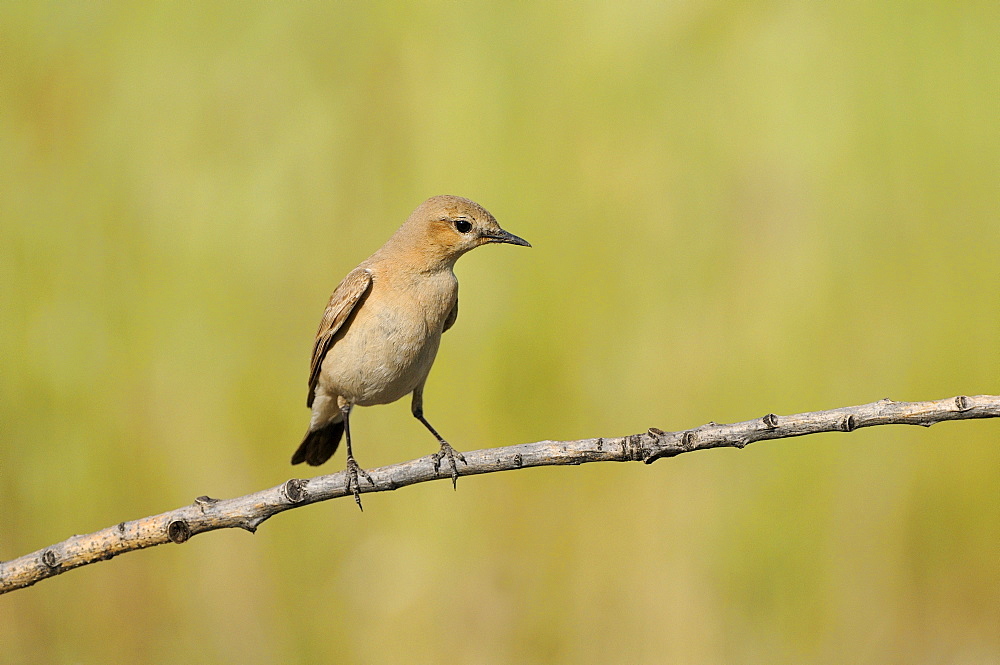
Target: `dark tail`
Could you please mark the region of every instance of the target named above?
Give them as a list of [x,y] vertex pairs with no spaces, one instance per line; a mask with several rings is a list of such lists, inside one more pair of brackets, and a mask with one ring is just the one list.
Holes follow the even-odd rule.
[[293,465],[305,462],[310,465],[315,466],[323,464],[335,453],[344,432],[344,421],[340,421],[331,423],[320,429],[307,432],[302,442],[290,460]]

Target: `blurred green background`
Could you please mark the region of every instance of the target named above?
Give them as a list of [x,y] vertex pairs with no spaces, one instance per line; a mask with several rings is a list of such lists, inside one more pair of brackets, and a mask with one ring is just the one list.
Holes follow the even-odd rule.
[[[2,3],[0,17],[0,559],[10,559],[62,539],[189,503],[200,494],[231,498],[309,471],[287,465],[309,418],[303,402],[313,333],[331,289],[427,196],[449,192],[478,200],[534,249],[482,249],[461,260],[462,317],[445,339],[426,392],[427,416],[459,449],[670,429],[893,399],[912,400],[1000,392],[1000,4],[967,2],[718,2],[518,3]],[[0,598],[1,662],[690,663],[1000,663],[1000,422],[972,420],[925,429],[882,427],[688,455],[656,463],[531,470],[427,484],[366,498],[363,514],[347,499],[276,516],[252,536],[231,529],[87,567]],[[353,421],[359,462],[372,467],[431,453],[436,446],[402,403],[358,411]],[[342,452],[321,473],[343,469]]]

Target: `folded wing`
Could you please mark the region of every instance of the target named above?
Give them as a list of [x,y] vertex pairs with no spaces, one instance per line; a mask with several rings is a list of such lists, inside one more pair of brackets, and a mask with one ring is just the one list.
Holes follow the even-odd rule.
[[332,346],[335,335],[342,328],[356,306],[370,290],[373,276],[365,269],[357,268],[346,276],[333,292],[327,306],[317,332],[311,360],[307,406],[311,408],[314,398],[316,385],[318,381],[323,361],[327,353]]

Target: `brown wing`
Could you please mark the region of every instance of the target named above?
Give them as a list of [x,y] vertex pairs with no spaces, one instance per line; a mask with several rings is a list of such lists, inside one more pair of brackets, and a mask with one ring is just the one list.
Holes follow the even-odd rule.
[[333,343],[333,339],[350,315],[354,307],[370,289],[372,282],[372,275],[364,268],[357,268],[347,275],[334,291],[330,298],[317,332],[311,360],[307,406],[311,407],[323,360]]
[[447,316],[443,326],[443,332],[449,330],[455,323],[457,319],[458,313],[458,300],[456,296],[455,303],[451,311]]

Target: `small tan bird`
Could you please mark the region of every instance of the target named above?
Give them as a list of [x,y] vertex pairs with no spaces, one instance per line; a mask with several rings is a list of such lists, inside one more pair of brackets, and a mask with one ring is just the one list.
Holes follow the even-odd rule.
[[345,277],[331,296],[318,329],[312,355],[307,403],[312,410],[309,429],[290,462],[321,465],[335,453],[342,435],[346,433],[348,487],[361,507],[359,474],[374,485],[369,475],[357,464],[352,453],[349,417],[352,407],[391,403],[412,392],[412,414],[439,440],[440,450],[432,456],[437,470],[443,457],[449,459],[453,484],[458,483],[456,457],[464,463],[462,454],[454,450],[423,416],[422,391],[437,352],[442,333],[455,324],[458,312],[458,284],[453,268],[459,256],[486,243],[506,243],[531,247],[526,241],[502,229],[492,215],[477,203],[457,196],[436,196],[422,203],[384,245]]

